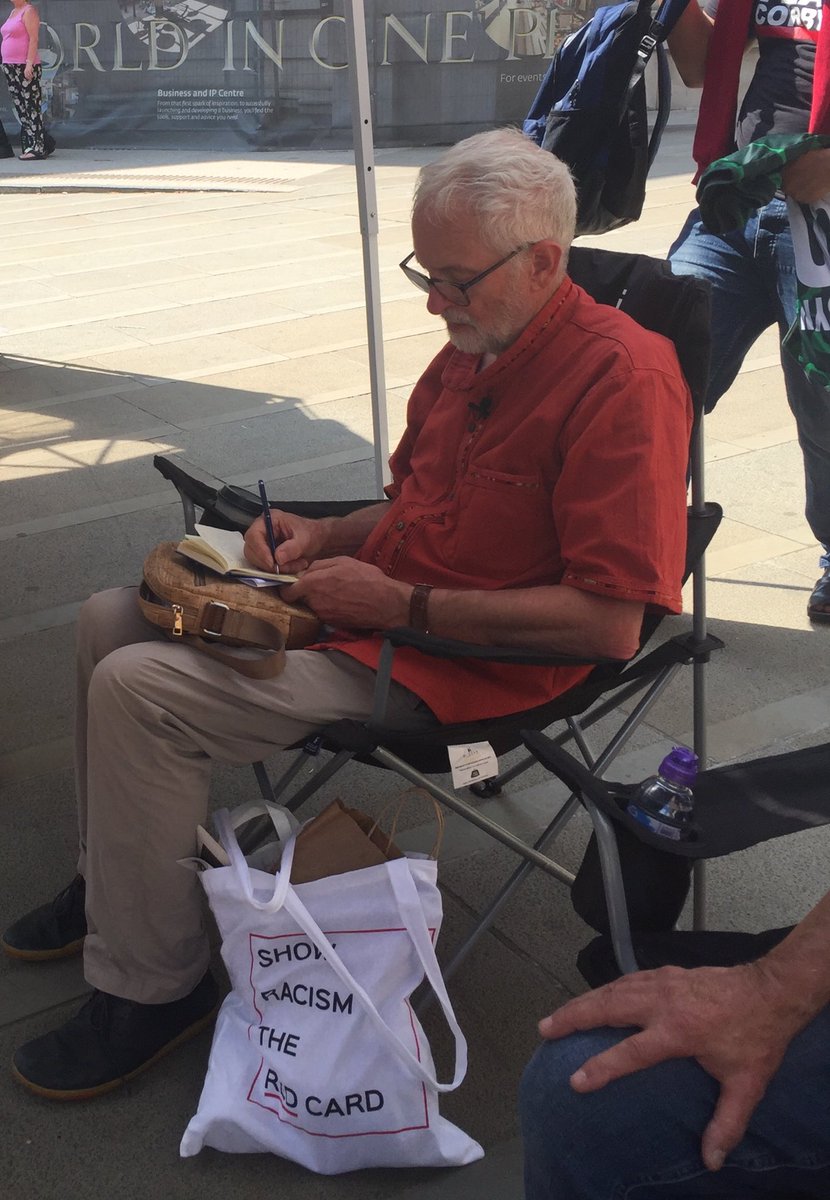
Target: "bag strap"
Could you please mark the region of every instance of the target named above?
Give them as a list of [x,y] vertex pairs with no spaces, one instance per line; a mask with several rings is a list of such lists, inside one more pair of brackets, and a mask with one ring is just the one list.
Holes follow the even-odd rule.
[[[184,612],[183,607],[158,596],[144,578],[139,586],[139,596],[145,607],[145,616],[151,609],[153,622],[170,634],[174,641],[185,643],[249,678],[260,679],[273,678],[285,669],[285,638],[281,629],[271,621],[238,611],[223,602],[213,601],[205,605],[198,616]],[[266,652],[255,658],[247,658],[228,653],[210,639],[222,637],[240,641]]]
[[[328,963],[346,986],[356,995],[381,1038],[410,1072],[437,1092],[443,1093],[455,1090],[465,1078],[467,1067],[467,1045],[450,1004],[424,920],[420,901],[405,858],[386,863],[401,917],[421,965],[434,989],[455,1040],[455,1064],[452,1081],[440,1083],[435,1072],[431,1071],[411,1051],[386,1023],[369,996],[344,964],[324,933],[300,899],[293,887],[288,888],[285,908],[324,955]],[[411,899],[401,911],[396,883],[404,872],[415,894],[414,906]]]
[[656,156],[671,110],[672,90],[671,78],[668,61],[668,53],[664,45],[660,44],[656,47],[657,77],[657,107],[648,147],[647,165],[649,171]]
[[[642,77],[653,52],[665,41],[684,12],[690,0],[663,0],[649,27],[643,35],[638,47],[636,62],[626,92],[626,105],[630,98],[632,91]],[[661,94],[665,94],[667,87],[670,99],[670,81],[664,55],[662,55],[663,70],[658,85]],[[650,8],[652,0],[642,0],[643,5]]]
[[[229,811],[229,819],[235,832],[256,819],[256,827],[259,832],[259,845],[263,839],[269,822],[275,833],[278,843],[285,844],[299,829],[300,823],[296,816],[289,809],[274,802],[262,799],[242,804]],[[243,855],[258,847],[254,845],[248,850],[243,850]],[[260,820],[264,816],[264,822]]]
[[214,818],[221,840],[231,859],[231,866],[247,900],[259,911],[272,912],[284,908],[321,952],[338,977],[357,997],[381,1038],[413,1075],[439,1093],[455,1090],[464,1079],[467,1069],[467,1044],[453,1011],[423,914],[421,902],[406,858],[390,861],[386,865],[399,913],[419,960],[440,1004],[455,1041],[455,1067],[452,1081],[444,1083],[418,1059],[386,1023],[368,994],[350,972],[289,881],[296,834],[285,846],[274,892],[269,900],[262,902],[255,898],[248,868],[239,848],[226,810],[219,810]]
[[657,52],[657,110],[648,146],[647,159],[647,170],[653,165],[671,109],[672,89],[667,52],[664,43],[684,12],[690,0],[663,0],[648,29],[639,43],[635,65],[626,92],[622,112],[625,111],[634,89],[642,78],[653,53]]
[[[292,812],[286,808],[266,800],[261,800],[238,806],[228,815],[234,829],[240,828],[255,818],[261,818],[264,813],[265,831],[269,820],[276,834],[278,844],[287,842],[298,829],[299,822]],[[179,864],[195,871],[210,870],[225,864],[217,857],[215,851],[220,849],[216,841],[200,824],[197,828],[197,847],[201,852],[197,855],[189,856],[175,860]],[[257,843],[248,853],[252,853],[262,845],[265,833],[260,827]],[[205,857],[206,852],[215,861],[211,862]]]
[[192,635],[185,635],[185,639],[190,646],[248,678],[260,680],[274,678],[285,669],[285,657],[284,638],[274,629],[274,641],[282,643],[267,651],[263,646],[264,654],[254,658],[242,657],[222,650],[219,646]]
[[[230,867],[234,872],[247,901],[255,908],[264,912],[275,912],[283,908],[290,881],[290,868],[293,857],[295,833],[286,842],[283,857],[284,863],[286,851],[290,850],[288,866],[276,873],[273,891],[269,900],[265,902],[259,901],[255,898],[248,867],[237,840],[229,811],[223,807],[214,814],[214,823],[221,843],[230,858]],[[273,822],[274,815],[269,805],[268,810]],[[275,824],[279,836],[279,830]]]
[[641,39],[638,49],[638,58],[635,68],[635,73],[629,86],[629,92],[643,72],[655,47],[663,43],[673,30],[691,0],[663,0],[648,29]]

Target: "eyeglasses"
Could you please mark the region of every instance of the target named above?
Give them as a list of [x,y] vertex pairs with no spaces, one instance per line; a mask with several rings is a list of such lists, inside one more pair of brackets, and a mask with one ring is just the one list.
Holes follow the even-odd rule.
[[430,277],[408,265],[415,256],[415,251],[411,252],[399,265],[408,280],[421,290],[427,293],[434,288],[442,298],[460,307],[466,307],[470,305],[468,293],[472,287],[529,247],[529,243],[517,248],[477,275],[463,283],[455,283]]

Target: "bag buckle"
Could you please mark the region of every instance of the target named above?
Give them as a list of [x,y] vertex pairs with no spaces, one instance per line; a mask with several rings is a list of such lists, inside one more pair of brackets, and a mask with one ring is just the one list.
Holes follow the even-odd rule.
[[230,611],[228,604],[216,601],[210,601],[205,611],[201,632],[203,636],[221,638],[226,614]]
[[180,604],[173,603],[171,606],[173,614],[173,622],[172,637],[182,637],[184,632],[183,623],[183,608]]

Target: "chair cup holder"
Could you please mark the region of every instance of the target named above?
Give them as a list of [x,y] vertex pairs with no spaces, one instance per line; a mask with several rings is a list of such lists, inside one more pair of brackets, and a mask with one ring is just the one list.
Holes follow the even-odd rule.
[[[681,912],[689,891],[695,855],[689,853],[691,845],[672,841],[650,832],[627,813],[624,808],[636,791],[636,786],[615,785],[609,790],[615,824],[616,841],[631,930],[656,932],[672,930]],[[596,834],[592,834],[572,888],[572,904],[578,915],[597,932],[608,934],[610,929]]]
[[689,856],[695,858],[704,856],[704,847],[701,830],[694,819],[685,826],[681,837],[676,840],[656,833],[640,822],[627,811],[629,805],[636,797],[640,784],[608,784],[608,790],[613,809],[606,809],[607,814],[617,821],[646,844],[661,852],[676,855]]

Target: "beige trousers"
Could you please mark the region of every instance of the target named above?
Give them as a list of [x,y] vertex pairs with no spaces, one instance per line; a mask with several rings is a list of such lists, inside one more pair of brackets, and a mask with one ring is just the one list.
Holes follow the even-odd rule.
[[[88,932],[84,953],[85,976],[93,987],[146,1004],[176,1000],[191,991],[207,968],[209,954],[199,877],[176,862],[195,852],[195,827],[206,820],[211,760],[247,765],[306,738],[324,724],[343,717],[364,719],[370,715],[375,674],[340,652],[289,651],[285,671],[273,681],[250,680],[192,648],[174,644],[141,617],[134,587],[95,594],[82,608],[78,628],[76,763],[80,845],[79,871],[86,877]],[[393,683],[388,713],[395,724],[414,729],[435,723],[432,713],[413,693]]]

